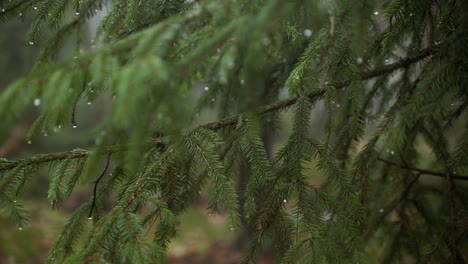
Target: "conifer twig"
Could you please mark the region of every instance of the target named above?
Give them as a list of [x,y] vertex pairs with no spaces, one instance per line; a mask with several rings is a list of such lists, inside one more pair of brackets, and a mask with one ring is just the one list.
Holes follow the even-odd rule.
[[464,175],[458,175],[454,173],[447,173],[417,168],[399,164],[382,158],[377,158],[377,160],[385,163],[389,165],[397,167],[408,170],[417,172],[422,175],[428,175],[440,177],[445,178],[449,175],[452,178],[457,180],[461,180],[468,181],[468,176]]
[[98,178],[94,183],[95,183],[93,191],[93,198],[88,217],[90,218],[92,217],[92,213],[96,203],[97,187],[100,181],[105,175],[109,166],[111,154],[113,153],[108,153],[105,167],[101,174]]

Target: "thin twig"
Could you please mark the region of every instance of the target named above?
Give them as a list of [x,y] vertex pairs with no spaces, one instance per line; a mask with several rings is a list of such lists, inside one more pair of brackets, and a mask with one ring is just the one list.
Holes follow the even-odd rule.
[[79,93],[75,99],[73,106],[72,113],[72,117],[71,122],[74,129],[75,127],[76,129],[77,125],[75,121],[75,115],[77,104],[82,94],[85,90],[86,86],[86,80],[85,82],[84,80],[82,89]]
[[109,166],[111,154],[113,153],[108,153],[105,167],[101,174],[98,178],[94,183],[93,198],[90,210],[88,217],[90,218],[92,217],[92,213],[96,203],[97,187],[100,181],[105,175]]
[[385,163],[389,165],[416,172],[420,173],[422,175],[428,175],[440,177],[445,178],[448,176],[452,177],[453,179],[460,180],[468,181],[468,176],[464,175],[458,175],[454,173],[447,173],[435,171],[413,167],[411,167],[404,165],[399,164],[382,158],[377,158],[377,160]]

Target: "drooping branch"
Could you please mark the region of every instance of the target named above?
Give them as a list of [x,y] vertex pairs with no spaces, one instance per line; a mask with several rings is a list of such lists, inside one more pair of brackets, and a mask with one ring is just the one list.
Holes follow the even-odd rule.
[[427,175],[445,178],[448,176],[456,180],[459,180],[468,181],[468,176],[455,174],[456,173],[447,173],[417,168],[399,164],[382,158],[377,158],[377,160],[392,166],[416,172],[422,175]]
[[[91,154],[91,151],[80,149],[62,152],[37,155],[29,158],[12,161],[0,162],[0,172],[10,170],[16,167],[21,166],[38,165],[49,162],[70,159],[85,158]],[[383,75],[391,73],[396,70],[407,67],[414,63],[418,62],[432,55],[435,51],[431,48],[427,48],[414,55],[406,58],[378,69],[373,70],[362,73],[356,80],[362,81],[374,78]],[[258,111],[259,114],[265,114],[279,111],[292,106],[298,101],[299,97],[288,98],[259,108]],[[205,124],[198,127],[215,131],[237,124],[240,117],[244,114],[240,114],[232,117],[225,118],[221,120]],[[324,95],[328,86],[333,86],[337,89],[342,89],[350,85],[354,79],[349,79],[328,84],[321,90],[310,92],[305,95],[310,99],[318,99]],[[126,147],[118,146],[110,146],[103,151],[103,154],[118,152],[126,149]],[[165,145],[161,140],[156,140],[151,143],[154,145]]]

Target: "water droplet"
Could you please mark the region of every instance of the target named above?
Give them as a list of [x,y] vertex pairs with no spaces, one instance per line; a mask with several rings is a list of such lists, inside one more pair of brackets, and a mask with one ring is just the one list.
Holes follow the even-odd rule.
[[98,9],[94,9],[95,12],[98,12]]
[[89,102],[86,103],[89,105],[93,104],[89,101]]
[[390,151],[390,154],[393,155],[396,153],[394,151]]
[[230,229],[230,231],[234,231],[235,229],[231,224]]
[[363,59],[360,57],[359,56],[356,60],[357,64],[362,64],[363,63]]
[[17,203],[17,200],[12,201],[15,203]]
[[30,40],[29,45],[34,45],[34,43],[35,42],[31,41]]
[[92,217],[88,217],[87,219],[91,221],[92,219]]
[[2,9],[2,12],[5,12],[5,9]]
[[380,13],[378,11],[374,11],[373,14],[374,15],[376,16]]
[[22,16],[22,13],[19,13],[19,16]]
[[18,230],[21,231],[24,229],[21,227],[19,227]]
[[383,207],[382,209],[381,207],[379,210],[380,213],[383,213],[384,211]]
[[39,106],[41,104],[41,100],[38,98],[36,98],[33,103],[35,107],[36,106]]
[[78,16],[81,14],[79,12],[75,12],[75,15]]
[[29,140],[28,142],[27,140],[27,144],[32,144],[32,141]]
[[388,64],[390,61],[390,59],[385,59],[385,63]]
[[332,99],[331,104],[335,104],[335,100],[334,102]]
[[61,125],[59,123],[58,128],[61,129]]
[[410,17],[414,16],[414,13],[410,13],[409,15]]
[[337,104],[336,107],[339,108],[340,108],[340,104]]
[[309,29],[305,29],[303,33],[306,38],[307,38],[311,37],[312,33],[313,32]]
[[214,102],[217,100],[214,98],[212,98],[211,101]]
[[36,6],[32,9],[37,10],[37,6]]
[[243,80],[240,80],[240,84],[243,85],[245,84],[245,80],[241,79]]
[[205,86],[204,89],[205,91],[209,91],[209,87],[207,86]]
[[287,203],[287,200],[285,199],[282,201],[285,203]]
[[77,128],[77,126],[75,125],[71,126],[74,128]]
[[43,136],[46,137],[48,136],[48,133],[46,132],[44,132]]

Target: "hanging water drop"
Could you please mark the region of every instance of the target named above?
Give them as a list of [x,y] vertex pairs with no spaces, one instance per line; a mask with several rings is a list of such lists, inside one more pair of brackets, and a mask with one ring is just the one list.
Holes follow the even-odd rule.
[[28,140],[30,141],[27,141],[27,144],[30,144],[28,145],[32,144],[32,141]]
[[19,13],[20,18],[22,15],[22,13]]
[[376,17],[379,13],[378,11],[374,11],[373,13]]
[[287,200],[285,199],[282,201],[285,203],[287,203]]
[[33,103],[35,107],[36,106],[39,106],[41,104],[41,100],[38,98],[36,98]]
[[37,10],[37,6],[36,6],[32,9]]
[[357,64],[362,64],[363,63],[363,59],[360,57],[359,56],[356,60]]
[[214,102],[217,100],[214,98],[212,98],[211,101]]
[[77,128],[77,126],[75,125],[71,126],[74,128]]
[[241,85],[244,85],[245,84],[245,80],[242,79],[240,82]]
[[313,32],[309,29],[305,29],[303,33],[306,38],[307,38],[311,37],[312,33]]
[[78,16],[81,14],[78,12],[76,12],[75,15]]
[[207,86],[205,86],[204,89],[205,91],[209,91],[209,87]]
[[383,213],[384,211],[383,207],[382,209],[381,207],[379,210],[380,213]]
[[21,231],[24,229],[21,227],[19,227],[18,230]]
[[336,107],[339,108],[340,108],[340,104],[337,104]]
[[394,151],[390,151],[390,154],[393,155],[396,153]]
[[89,105],[93,104],[89,101],[89,102],[86,103]]
[[31,41],[30,40],[29,45],[34,45],[34,43],[35,42]]
[[92,220],[92,217],[90,217],[86,218],[90,221]]

